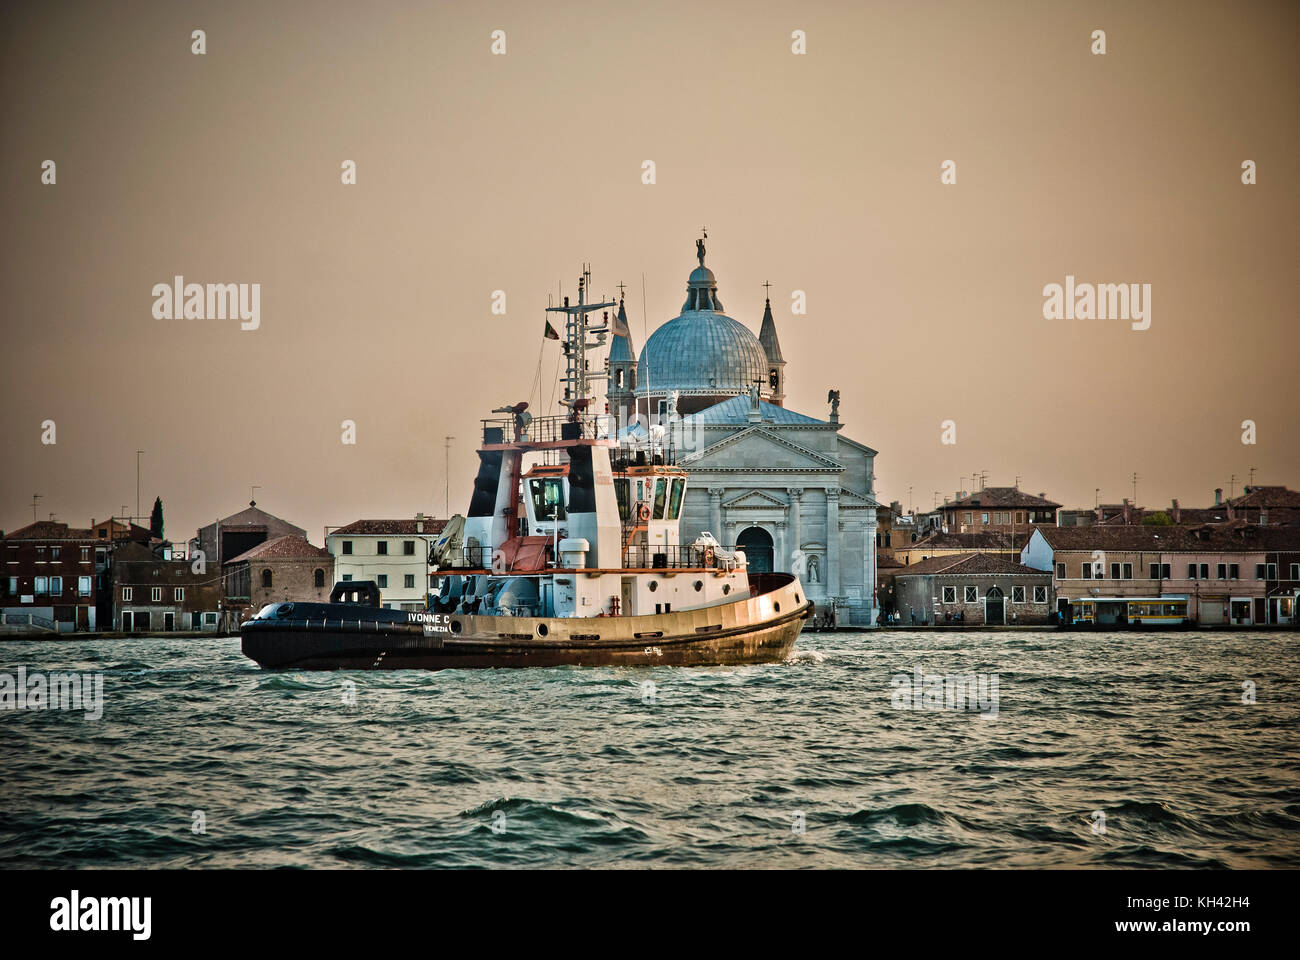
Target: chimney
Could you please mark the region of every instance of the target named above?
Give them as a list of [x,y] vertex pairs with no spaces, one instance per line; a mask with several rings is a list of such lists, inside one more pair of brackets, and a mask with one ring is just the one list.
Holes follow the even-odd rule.
[[1123,511],[1124,523],[1126,526],[1131,524],[1132,515],[1131,514],[1131,505],[1128,498],[1123,498]]
[[1171,516],[1175,524],[1181,524],[1181,512],[1179,502],[1176,498],[1172,500],[1171,511]]
[[1222,493],[1223,493],[1222,488],[1215,488],[1215,499],[1214,506],[1221,506],[1223,502]]
[[424,530],[424,516],[423,512],[418,512],[415,517],[416,523],[416,532],[419,534],[423,534]]

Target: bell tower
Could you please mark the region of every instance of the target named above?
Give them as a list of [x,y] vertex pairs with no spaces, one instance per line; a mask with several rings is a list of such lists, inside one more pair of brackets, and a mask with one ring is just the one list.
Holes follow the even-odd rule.
[[764,287],[768,291],[759,339],[767,358],[768,387],[771,392],[771,402],[777,406],[783,406],[785,397],[784,361],[770,304],[770,283],[765,283]]
[[626,333],[615,332],[612,338],[608,359],[609,375],[606,386],[606,394],[609,404],[609,412],[615,416],[620,430],[628,426],[636,415],[635,396],[637,365],[623,300],[623,285],[620,283],[620,296],[616,323],[610,329]]

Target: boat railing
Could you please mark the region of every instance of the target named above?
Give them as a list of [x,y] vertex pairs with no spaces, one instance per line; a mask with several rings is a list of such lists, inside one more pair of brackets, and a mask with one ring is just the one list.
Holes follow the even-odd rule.
[[[624,549],[623,567],[627,569],[693,569],[733,568],[738,565],[736,546],[693,544],[659,545],[635,544]],[[504,555],[491,547],[474,545],[462,547],[460,564],[441,572],[452,572],[456,569],[488,570],[505,573]],[[548,556],[552,553],[548,545],[547,552]]]
[[615,440],[617,432],[617,420],[613,414],[587,414],[576,420],[564,415],[537,417],[524,421],[518,417],[482,419],[483,445],[520,442],[525,443],[549,443],[573,440]]

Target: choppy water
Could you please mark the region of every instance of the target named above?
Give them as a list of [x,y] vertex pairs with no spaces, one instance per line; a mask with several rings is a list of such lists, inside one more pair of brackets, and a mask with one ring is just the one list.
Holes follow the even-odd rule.
[[[756,667],[344,673],[267,673],[240,656],[237,639],[0,642],[0,669],[104,671],[103,719],[61,711],[0,710],[0,867],[487,867],[491,866],[932,867],[998,866],[1300,867],[1300,636],[1283,634],[892,633],[803,635],[791,662]],[[899,709],[893,704],[891,678],[919,667],[927,673],[997,673],[997,718],[966,712]],[[1254,681],[1256,703],[1243,705],[1243,680]],[[193,832],[195,811],[202,811],[206,833]],[[355,706],[344,703],[348,680],[355,684]]]

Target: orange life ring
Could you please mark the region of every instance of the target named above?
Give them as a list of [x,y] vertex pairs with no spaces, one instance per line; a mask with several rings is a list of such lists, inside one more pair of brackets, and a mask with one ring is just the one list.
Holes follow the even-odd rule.
[[715,557],[713,548],[710,546],[705,546],[704,551],[704,562],[706,567],[714,564]]
[[649,520],[651,516],[651,511],[649,506],[645,504],[642,504],[639,509],[639,518],[644,522]]

